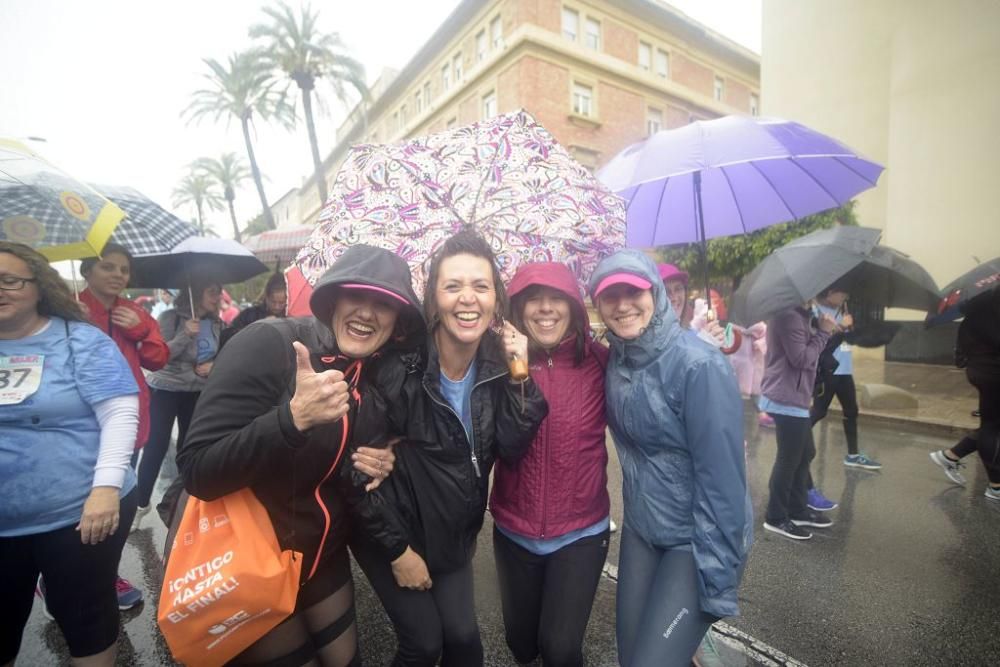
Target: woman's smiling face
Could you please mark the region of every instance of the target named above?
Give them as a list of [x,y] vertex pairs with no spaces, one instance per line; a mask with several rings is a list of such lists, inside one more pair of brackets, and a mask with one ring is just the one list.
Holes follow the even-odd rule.
[[556,346],[565,339],[572,320],[572,313],[569,298],[561,291],[545,286],[540,286],[530,292],[524,301],[522,317],[526,332],[533,342],[540,347],[547,350]]
[[336,339],[338,348],[343,355],[353,358],[368,358],[388,341],[394,330],[400,308],[400,303],[389,296],[367,290],[346,288],[338,290],[332,316],[331,327]]
[[651,321],[655,306],[651,290],[638,288],[624,283],[618,283],[605,288],[598,296],[598,312],[605,325],[618,337],[627,340],[638,338]]
[[496,310],[497,298],[492,266],[485,258],[463,253],[451,256],[441,261],[434,293],[442,333],[461,345],[477,345],[493,321]]

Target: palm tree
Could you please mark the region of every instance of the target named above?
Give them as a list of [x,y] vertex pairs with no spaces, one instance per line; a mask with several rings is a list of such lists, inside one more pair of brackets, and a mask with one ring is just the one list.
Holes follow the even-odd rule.
[[284,2],[278,2],[277,7],[264,7],[262,10],[271,22],[252,26],[249,31],[250,37],[265,39],[267,44],[262,52],[270,67],[283,73],[297,85],[301,93],[302,107],[306,122],[313,162],[314,172],[321,206],[326,202],[327,192],[314,121],[312,96],[318,79],[325,79],[330,85],[336,98],[348,106],[352,88],[365,101],[369,97],[362,64],[344,53],[344,45],[338,33],[321,33],[318,28],[319,11],[314,12],[308,4],[301,7],[298,15]]
[[251,172],[241,157],[231,151],[221,155],[219,159],[203,158],[194,161],[191,166],[192,170],[222,188],[224,198],[227,202],[236,241],[241,241],[241,235],[234,208],[235,194],[245,180],[251,176]]
[[204,222],[204,209],[207,208],[211,211],[222,209],[222,199],[213,188],[213,182],[206,176],[192,171],[185,176],[175,188],[172,193],[172,202],[174,207],[180,207],[191,204],[195,206],[197,213],[197,225],[200,234],[204,236],[206,232]]
[[254,113],[265,120],[275,120],[288,131],[294,127],[295,115],[293,106],[286,101],[287,86],[283,88],[274,77],[259,51],[252,50],[231,55],[226,66],[213,59],[203,59],[211,72],[204,75],[211,87],[194,91],[191,102],[182,115],[188,115],[189,122],[211,117],[216,122],[225,116],[238,118],[241,125],[251,172],[261,203],[265,221],[271,230],[275,227],[264,189],[262,176],[256,159],[250,133],[250,124]]

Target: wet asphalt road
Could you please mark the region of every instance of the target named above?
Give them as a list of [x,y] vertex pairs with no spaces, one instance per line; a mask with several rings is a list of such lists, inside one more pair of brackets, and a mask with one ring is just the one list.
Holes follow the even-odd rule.
[[[945,447],[958,439],[923,433],[918,429],[861,422],[861,448],[886,466],[880,473],[848,469],[841,464],[845,447],[839,419],[829,419],[815,429],[818,453],[812,469],[818,487],[842,506],[830,514],[836,524],[805,543],[792,542],[760,529],[774,451],[774,431],[759,430],[748,412],[749,472],[756,519],[756,538],[741,593],[742,614],[719,628],[725,636],[716,635],[726,664],[887,665],[994,665],[1000,652],[1000,506],[983,498],[986,476],[975,456],[969,459],[967,488],[953,486],[928,458],[928,452]],[[146,592],[147,602],[123,614],[118,665],[174,665],[156,628],[153,598],[160,585],[159,561],[166,529],[152,513],[142,529],[129,536],[120,572]],[[488,665],[514,665],[504,643],[492,558],[491,527],[487,519],[476,560],[477,606]],[[387,665],[395,648],[391,627],[360,573],[356,573],[360,641],[365,665]],[[614,580],[607,577],[601,581],[586,639],[586,663],[593,666],[614,666]],[[56,625],[45,620],[36,604],[26,630],[17,666],[67,664],[65,646]],[[610,475],[614,518],[621,522],[620,473],[611,447]],[[613,539],[608,561],[617,564],[618,540]],[[175,473],[167,462],[160,481]]]

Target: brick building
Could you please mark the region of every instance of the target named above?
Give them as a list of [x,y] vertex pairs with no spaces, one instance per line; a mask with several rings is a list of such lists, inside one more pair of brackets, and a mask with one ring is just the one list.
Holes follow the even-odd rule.
[[[658,0],[463,0],[401,72],[385,71],[373,87],[372,101],[364,108],[355,108],[337,132],[337,144],[325,162],[326,178],[332,184],[339,166],[352,145],[361,142],[393,142],[466,124],[520,108],[528,109],[585,166],[596,169],[623,148],[657,130],[677,127],[695,120],[736,113],[756,114],[759,106],[759,56]],[[319,211],[311,179],[300,188],[302,223],[314,223]]]

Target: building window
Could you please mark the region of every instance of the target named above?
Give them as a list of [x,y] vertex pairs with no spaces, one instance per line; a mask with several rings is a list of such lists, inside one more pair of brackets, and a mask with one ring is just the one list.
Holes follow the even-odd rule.
[[430,109],[431,103],[431,85],[430,81],[426,81],[423,86],[423,95],[426,106]]
[[663,78],[669,78],[669,56],[667,52],[658,49],[656,53],[655,69],[657,75]]
[[490,26],[491,44],[493,49],[497,49],[501,46],[502,38],[502,24],[501,17],[498,15],[491,21]]
[[452,117],[447,121],[446,128],[449,129],[453,129],[457,127],[457,121],[458,123],[457,117]]
[[487,42],[485,29],[477,34],[475,39],[476,49],[476,56],[477,62],[481,62],[486,59],[487,49]]
[[447,64],[442,67],[441,72],[442,91],[447,91],[450,86],[450,66]]
[[423,98],[422,91],[418,89],[415,93],[414,98],[415,109],[415,113],[420,114],[423,110]]
[[718,101],[722,101],[724,93],[724,82],[722,78],[716,76],[714,79],[714,89],[713,93],[714,99]]
[[576,42],[579,32],[579,13],[573,9],[562,8],[562,33],[565,38]]
[[407,105],[403,104],[400,109],[400,129],[403,129],[407,123],[408,113]]
[[651,136],[662,129],[663,119],[663,114],[662,110],[651,108],[649,108],[647,112],[647,125],[646,123],[647,136]]
[[401,125],[399,118],[399,112],[393,112],[392,117],[392,130],[397,131],[400,129]]
[[750,114],[753,116],[759,116],[759,97],[755,94],[750,94]]
[[593,115],[593,88],[584,84],[574,83],[573,85],[572,108],[574,113],[581,116],[590,117]]
[[462,70],[463,64],[461,52],[454,57],[452,62],[453,70],[454,80],[456,84],[460,84],[463,79],[463,74]]
[[649,71],[651,67],[652,55],[652,46],[643,42],[639,42],[638,63],[642,70]]
[[484,120],[489,119],[497,115],[497,101],[495,92],[491,92],[482,98],[483,117]]
[[586,22],[586,34],[585,43],[587,47],[596,50],[600,50],[601,45],[600,22],[592,18],[588,18]]

